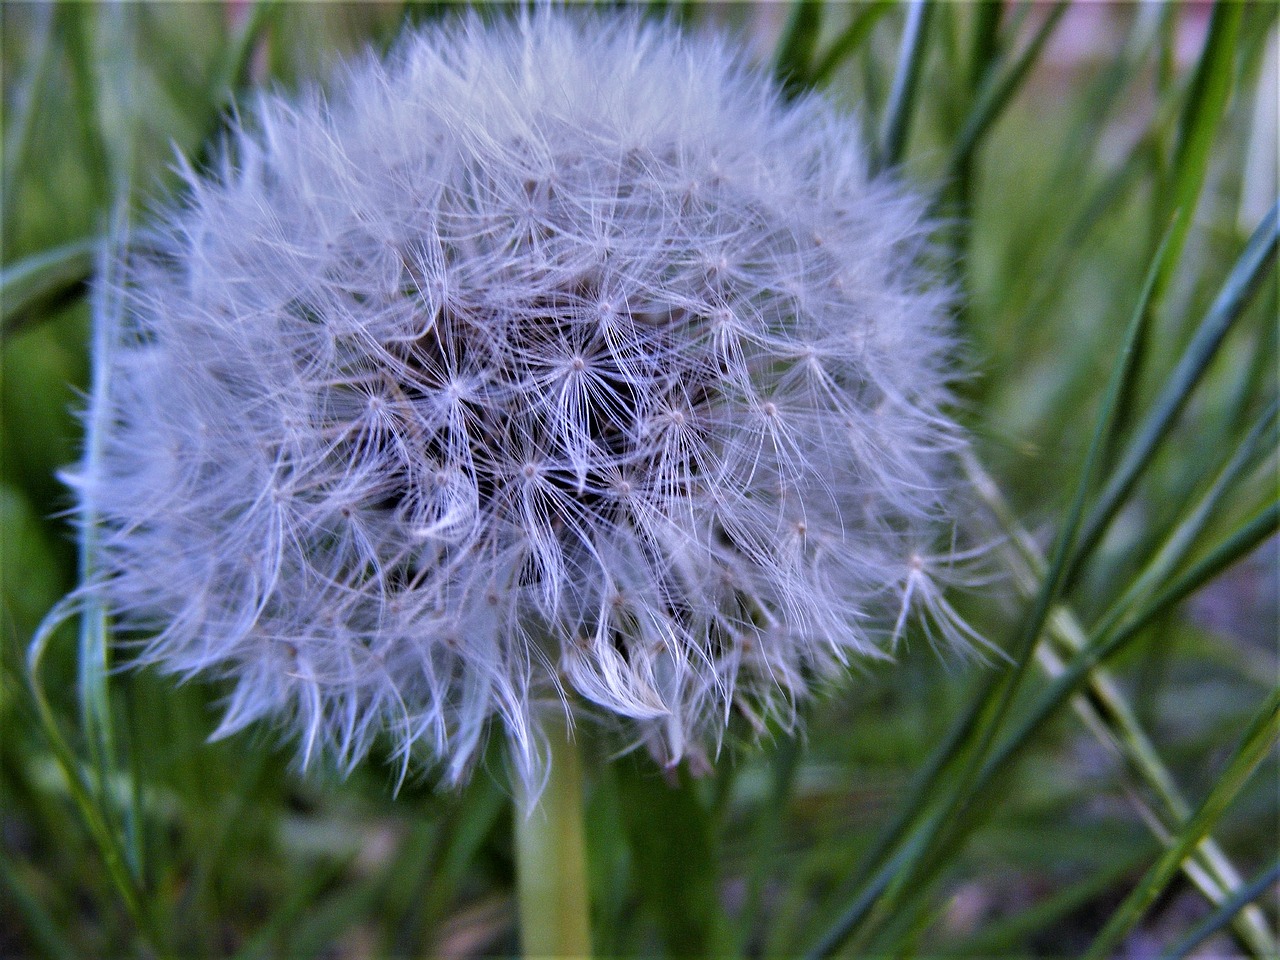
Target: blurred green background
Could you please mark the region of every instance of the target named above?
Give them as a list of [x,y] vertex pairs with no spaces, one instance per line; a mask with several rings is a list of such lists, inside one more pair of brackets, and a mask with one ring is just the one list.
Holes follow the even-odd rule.
[[[974,434],[972,527],[989,547],[983,582],[949,598],[1011,661],[951,661],[916,631],[895,663],[862,667],[810,705],[805,735],[725,750],[711,774],[664,776],[644,755],[615,759],[585,734],[593,933],[600,956],[1082,956],[1265,956],[1275,948],[1277,817],[1276,273],[1277,7],[1273,3],[992,3],[652,4],[652,14],[736,32],[792,96],[817,88],[860,116],[878,158],[937,196],[938,262],[964,296],[957,320],[966,346],[960,416]],[[0,956],[326,957],[477,956],[516,952],[510,802],[498,749],[462,792],[436,791],[429,772],[393,794],[395,770],[375,757],[346,780],[320,768],[300,775],[274,731],[262,729],[211,744],[218,688],[107,667],[103,624],[71,620],[46,637],[34,681],[26,660],[41,621],[77,581],[72,499],[56,472],[77,459],[89,372],[88,284],[97,244],[116,222],[141,221],[174,187],[174,150],[207,162],[231,107],[261,88],[292,90],[368,44],[384,49],[405,26],[457,13],[444,4],[7,4],[0,8],[4,85],[0,525],[2,672],[0,715]],[[1099,668],[1077,654],[1114,641],[1115,655]]]

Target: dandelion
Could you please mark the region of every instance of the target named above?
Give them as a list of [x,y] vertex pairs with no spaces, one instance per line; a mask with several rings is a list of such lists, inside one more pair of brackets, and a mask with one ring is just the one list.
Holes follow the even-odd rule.
[[233,132],[216,170],[186,173],[185,200],[132,243],[114,288],[122,309],[109,352],[98,449],[74,482],[100,521],[93,584],[144,664],[230,681],[222,734],[271,717],[298,738],[304,762],[321,750],[353,765],[385,731],[403,763],[424,748],[455,782],[466,776],[491,726],[504,730],[521,779],[539,780],[543,708],[575,699],[669,763],[717,750],[732,715],[787,724],[816,681],[858,658],[886,655],[916,597],[934,618],[952,616],[919,560],[952,525],[951,463],[958,431],[944,411],[951,371],[945,295],[918,266],[928,227],[918,198],[869,173],[855,124],[815,97],[788,103],[724,41],[682,38],[672,26],[544,13],[486,27],[473,19],[408,35],[387,59],[353,63],[324,92],[262,97]]

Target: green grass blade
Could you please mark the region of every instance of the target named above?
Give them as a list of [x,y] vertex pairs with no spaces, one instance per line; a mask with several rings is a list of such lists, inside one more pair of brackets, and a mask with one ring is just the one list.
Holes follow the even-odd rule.
[[1180,865],[1216,823],[1280,735],[1280,688],[1276,688],[1264,702],[1242,737],[1239,745],[1201,806],[1178,835],[1175,842],[1155,863],[1132,892],[1113,914],[1086,954],[1085,960],[1103,960],[1137,924],[1142,916],[1177,873]]
[[93,67],[96,60],[91,39],[93,18],[98,15],[98,8],[90,5],[63,4],[57,7],[59,31],[63,38],[71,68],[77,126],[96,206],[105,202],[110,173],[108,148],[99,121],[97,85]]
[[1153,593],[1159,583],[1165,580],[1195,547],[1209,522],[1221,509],[1226,498],[1235,490],[1240,479],[1263,458],[1273,454],[1279,439],[1277,422],[1280,417],[1280,402],[1274,401],[1241,441],[1198,502],[1167,536],[1152,559],[1124,593],[1099,620],[1104,624],[1117,622],[1140,601]]
[[11,336],[32,322],[52,315],[58,308],[84,295],[101,243],[99,239],[84,239],[35,254],[0,270],[0,337]]
[[1066,669],[1046,690],[1014,731],[986,763],[980,781],[985,787],[1005,767],[1037,729],[1068,699],[1093,667],[1115,654],[1138,636],[1145,627],[1253,550],[1280,529],[1280,503],[1273,502],[1260,511],[1208,554],[1166,587],[1144,607],[1128,616],[1125,622],[1095,635],[1095,639],[1074,659],[1067,664]]
[[[1063,584],[1075,538],[1101,454],[1111,430],[1120,398],[1134,369],[1130,358],[1144,326],[1150,294],[1169,247],[1165,243],[1157,252],[1129,322],[1123,349],[1118,357],[1101,407],[1075,493],[1055,542],[1051,560],[1030,609],[1012,646],[1013,669],[1002,678],[992,674],[940,751],[932,756],[924,779],[889,830],[895,839],[919,816],[942,773],[961,752],[971,754],[944,811],[934,819],[935,827],[924,830],[918,848],[923,852],[934,842],[935,834],[957,809],[964,805],[979,770],[978,763],[993,738],[1032,659],[1031,654]],[[883,872],[861,891],[833,927],[825,933],[809,957],[828,956],[842,944],[867,917],[873,902],[886,903],[878,890],[872,897],[871,890],[889,885],[890,879]],[[905,888],[914,872],[915,864],[910,863],[895,877],[895,889]],[[968,743],[978,741],[976,750],[969,750]]]
[[820,86],[828,82],[841,65],[860,50],[870,37],[874,28],[894,5],[894,0],[871,0],[857,7],[853,19],[834,41],[812,70],[809,79],[811,85]]
[[1280,238],[1280,204],[1276,204],[1266,216],[1249,241],[1149,413],[1097,501],[1084,526],[1076,558],[1076,565],[1091,552],[1150,462],[1155,451],[1168,432],[1233,325],[1240,316],[1274,260]]
[[821,28],[822,10],[822,0],[793,0],[790,16],[782,38],[777,48],[774,63],[774,76],[780,83],[786,96],[793,97],[811,83],[811,66]]
[[1280,860],[1277,860],[1242,887],[1229,899],[1223,903],[1209,916],[1192,930],[1169,951],[1161,955],[1160,960],[1184,960],[1208,938],[1231,922],[1240,912],[1280,879]]
[[95,794],[60,726],[44,688],[41,668],[50,643],[61,626],[80,613],[82,601],[78,595],[70,595],[53,608],[39,628],[28,649],[27,666],[28,687],[43,733],[66,780],[68,788],[79,814],[103,860],[115,888],[130,915],[155,953],[162,957],[167,956],[146,892],[129,868],[129,857],[121,840],[101,806],[102,796]]
[[[1143,819],[1163,841],[1190,814],[1190,808],[1122,692],[1106,668],[1097,665],[1088,672],[1089,695],[1077,694],[1072,703],[1093,732],[1120,755],[1132,773],[1150,789],[1160,808],[1144,812]],[[1043,575],[1045,562],[1033,537],[1020,525],[992,478],[986,474],[972,457],[967,464],[971,481],[986,502],[1007,537],[1012,555],[1008,561],[1020,590],[1030,598]],[[1216,905],[1240,885],[1240,876],[1213,837],[1207,837],[1196,851],[1195,863],[1188,862],[1188,876]],[[1049,635],[1058,650],[1043,645],[1038,650],[1050,679],[1060,676],[1064,668],[1059,656],[1075,656],[1089,644],[1085,631],[1071,609],[1059,606],[1049,623]],[[1247,909],[1234,919],[1241,937],[1259,957],[1275,954],[1275,941],[1259,911]],[[1265,436],[1273,432],[1264,425],[1255,430],[1224,469],[1214,487],[1230,485],[1227,476],[1236,464],[1251,458],[1243,451],[1265,445]],[[1204,500],[1212,500],[1213,487]],[[1136,793],[1133,800],[1143,803]]]
[[[716,904],[719,873],[713,826],[707,809],[686,775],[676,784],[670,784],[652,768],[631,762],[619,765],[622,787],[623,823],[631,853],[636,889],[641,892],[641,902],[657,925],[671,956],[714,956],[722,952],[713,948],[723,939],[721,913]],[[654,830],[654,823],[664,823],[664,829]]]
[[1070,5],[1070,0],[1058,0],[1025,49],[1006,69],[990,74],[978,94],[976,103],[962,126],[951,154],[949,169],[954,171],[961,168],[972,154],[981,140],[1017,92]]
[[1220,0],[1214,8],[1204,46],[1191,82],[1180,123],[1171,172],[1172,181],[1166,211],[1178,210],[1173,238],[1173,256],[1158,285],[1156,301],[1160,300],[1184,247],[1207,173],[1217,132],[1232,92],[1234,60],[1245,4]]
[[929,20],[932,12],[933,0],[908,0],[906,22],[902,38],[899,60],[886,109],[878,167],[883,169],[897,166],[902,161],[908,136],[924,61],[928,53],[927,37]]
[[1000,45],[999,36],[1004,5],[1003,0],[991,0],[976,6],[973,10],[974,21],[969,79],[971,88],[977,90],[998,53]]
[[33,29],[27,44],[31,64],[21,77],[9,80],[11,85],[8,123],[5,131],[3,171],[0,175],[0,193],[4,206],[4,238],[8,239],[13,216],[16,209],[15,192],[22,179],[31,150],[31,140],[37,108],[43,105],[53,57],[53,5],[33,6],[34,20]]

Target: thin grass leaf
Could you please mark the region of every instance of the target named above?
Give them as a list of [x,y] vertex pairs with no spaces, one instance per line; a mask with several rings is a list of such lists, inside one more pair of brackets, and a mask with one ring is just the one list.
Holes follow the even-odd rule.
[[[1110,673],[1099,665],[1088,672],[1090,696],[1076,695],[1073,704],[1097,735],[1117,751],[1134,775],[1145,783],[1161,806],[1159,811],[1147,810],[1143,818],[1163,841],[1190,814],[1190,808]],[[1009,559],[1015,580],[1025,595],[1030,597],[1044,572],[1045,562],[1032,536],[1019,525],[994,481],[971,456],[966,458],[967,474],[1001,526],[1015,555]],[[1189,876],[1214,905],[1220,903],[1242,883],[1238,873],[1213,837],[1207,837],[1186,865]],[[1069,607],[1058,607],[1049,622],[1049,635],[1064,656],[1075,656],[1089,644],[1087,634]],[[1275,940],[1257,909],[1244,911],[1237,919],[1238,933],[1259,957],[1276,953]],[[1243,443],[1204,499],[1213,502],[1215,488],[1229,486],[1235,463],[1249,460],[1271,430],[1263,426]],[[1060,676],[1066,667],[1052,648],[1042,645],[1038,651],[1051,679]],[[1175,531],[1169,538],[1176,541],[1186,535]],[[1134,800],[1142,809],[1146,803],[1135,795]]]
[[81,612],[82,598],[74,594],[67,597],[52,609],[36,633],[28,649],[27,668],[28,687],[44,734],[65,777],[68,788],[79,814],[102,858],[116,890],[128,912],[152,950],[160,957],[169,957],[152,912],[152,904],[140,881],[130,870],[130,857],[103,808],[105,797],[95,794],[62,730],[46,694],[41,677],[41,667],[51,641],[61,626]]
[[773,71],[775,77],[782,86],[785,96],[793,97],[811,83],[811,67],[821,29],[823,0],[793,0],[790,17],[776,52]]
[[1003,70],[990,74],[978,94],[975,104],[956,139],[948,169],[955,171],[963,166],[993,123],[997,120],[1018,90],[1069,7],[1071,0],[1058,0],[1021,54]]
[[[118,753],[112,715],[112,702],[108,686],[110,663],[108,616],[97,597],[91,592],[84,597],[81,607],[77,663],[77,689],[82,734],[87,748],[89,762],[98,779],[97,795],[108,796],[108,785],[124,776],[131,785],[140,782],[136,770],[125,770]],[[105,409],[111,349],[122,309],[113,284],[105,282],[97,286],[92,305],[93,312],[92,377],[93,408],[100,414],[87,424],[82,467],[88,477],[96,476],[96,464],[100,456],[104,428],[101,411]],[[133,789],[122,807],[125,852],[131,874],[137,879],[145,876],[142,839],[143,819],[139,794]],[[87,494],[81,498],[79,522],[78,557],[82,582],[92,582],[96,574],[93,564],[98,533],[96,508]],[[107,245],[99,245],[98,275],[108,279],[112,273],[112,255]],[[117,206],[115,236],[123,236],[127,207],[123,193]]]
[[28,69],[18,78],[8,78],[11,89],[8,122],[4,140],[4,161],[0,175],[0,195],[4,201],[4,237],[9,238],[12,220],[17,207],[14,199],[16,188],[21,182],[31,150],[31,140],[37,108],[43,105],[54,51],[53,36],[54,7],[48,3],[31,7],[34,22],[27,43]]
[[1110,624],[1094,632],[1092,641],[1077,657],[1068,663],[1065,671],[1043,693],[1035,705],[987,762],[980,777],[980,784],[986,787],[1022,748],[1034,733],[1071,695],[1092,668],[1114,655],[1131,642],[1152,622],[1252,551],[1280,529],[1280,502],[1273,502],[1261,510],[1203,558],[1168,585],[1144,607],[1130,614],[1123,624]]
[[[724,931],[716,894],[720,879],[712,825],[708,811],[685,774],[677,786],[670,785],[651,768],[646,769],[633,762],[619,764],[623,820],[632,856],[635,883],[650,917],[658,926],[669,953],[680,956],[721,956]],[[664,825],[662,829],[653,829],[656,822]]]
[[1211,936],[1233,921],[1238,914],[1280,879],[1280,859],[1262,870],[1247,884],[1243,886],[1193,929],[1169,951],[1161,955],[1160,960],[1184,960]]
[[1000,29],[1004,5],[1003,0],[989,0],[989,2],[978,4],[973,8],[974,21],[968,77],[971,90],[976,92],[980,87],[990,68],[997,58],[1000,47]]
[[94,56],[92,50],[91,34],[92,28],[91,19],[97,15],[97,7],[90,5],[63,4],[57,7],[59,32],[63,38],[71,68],[77,126],[84,154],[83,163],[87,169],[96,207],[105,201],[110,172],[109,151],[100,125],[96,82],[93,73]]
[[[964,805],[980,769],[979,765],[1031,661],[1031,654],[1063,584],[1072,553],[1076,532],[1084,515],[1085,504],[1101,454],[1111,433],[1118,404],[1134,368],[1130,358],[1145,326],[1149,299],[1169,247],[1165,242],[1157,252],[1129,322],[1124,345],[1118,357],[1096,423],[1073,499],[1060,529],[1043,580],[1012,647],[1013,670],[1003,676],[991,675],[947,740],[944,751],[937,751],[927,767],[928,779],[916,790],[891,828],[894,834],[906,829],[923,808],[943,770],[949,766],[952,758],[964,751],[969,756],[943,810],[919,834],[921,851],[929,847],[952,814]],[[850,907],[808,956],[827,956],[834,952],[865,918],[873,903],[886,912],[891,912],[890,882],[895,890],[905,889],[914,877],[915,863],[911,863],[894,878],[882,876],[855,897]],[[867,896],[870,889],[883,887],[886,895]],[[970,740],[977,740],[977,748],[969,747]]]
[[852,20],[833,42],[826,52],[810,72],[809,83],[813,86],[820,86],[828,82],[843,63],[857,53],[869,39],[875,27],[894,5],[894,0],[870,0],[857,7]]
[[903,156],[915,107],[916,95],[924,61],[928,53],[927,37],[929,20],[932,12],[933,0],[908,0],[906,21],[901,43],[899,59],[886,110],[877,167],[882,169],[895,167],[900,163]]
[[1074,580],[1080,564],[1095,546],[1151,461],[1156,449],[1167,434],[1235,322],[1241,315],[1274,260],[1280,239],[1280,204],[1276,204],[1262,221],[1236,262],[1221,290],[1153,405],[1151,410],[1095,504],[1084,527],[1069,579]]
[[1277,420],[1280,416],[1280,401],[1274,400],[1239,444],[1198,502],[1168,535],[1155,555],[1124,593],[1101,618],[1103,622],[1117,622],[1140,601],[1149,596],[1192,551],[1212,518],[1221,511],[1225,500],[1248,470],[1256,466],[1260,459],[1274,454],[1278,440]]
[[1204,46],[1191,82],[1180,121],[1171,171],[1171,187],[1164,201],[1166,211],[1178,210],[1173,237],[1173,255],[1158,284],[1155,302],[1159,303],[1183,250],[1207,173],[1217,132],[1232,92],[1234,75],[1234,61],[1245,4],[1219,1],[1214,8]]
[[[909,844],[932,854],[921,875],[949,861],[968,831],[944,830],[950,818],[971,828],[973,819],[965,819],[977,802],[985,797],[1031,737],[1056,710],[1071,697],[1092,669],[1136,638],[1150,622],[1234,563],[1280,529],[1280,503],[1273,503],[1238,530],[1208,556],[1167,588],[1141,615],[1110,634],[1102,636],[1083,651],[1050,686],[1017,728],[994,752],[979,772],[964,806],[958,810],[942,809],[914,833]],[[895,880],[895,864],[891,863],[879,873],[869,891],[877,895]],[[893,915],[892,905],[871,899],[877,911]]]
[[0,273],[0,338],[12,336],[33,321],[53,315],[61,307],[84,295],[102,241],[98,239],[84,239],[34,254],[4,268]]
[[1103,960],[1137,924],[1143,915],[1176,874],[1180,865],[1216,823],[1280,736],[1280,688],[1276,688],[1264,702],[1242,737],[1238,746],[1199,809],[1180,832],[1175,842],[1155,863],[1132,892],[1114,913],[1085,956],[1085,960]]

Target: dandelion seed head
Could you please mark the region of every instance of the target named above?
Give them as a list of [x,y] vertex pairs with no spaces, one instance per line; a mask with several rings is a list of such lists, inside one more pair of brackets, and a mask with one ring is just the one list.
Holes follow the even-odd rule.
[[184,202],[133,243],[116,282],[123,312],[111,349],[100,450],[76,484],[100,520],[95,585],[124,629],[144,638],[138,658],[176,673],[230,680],[222,733],[271,717],[297,736],[304,759],[322,750],[354,765],[384,731],[404,763],[421,746],[457,781],[467,775],[490,727],[504,731],[521,777],[539,781],[539,707],[572,694],[669,762],[715,752],[735,711],[757,727],[790,720],[815,679],[893,644],[914,597],[925,597],[934,618],[951,612],[914,558],[954,521],[950,460],[960,438],[945,410],[952,367],[945,294],[919,266],[928,228],[919,198],[868,171],[855,124],[815,97],[789,103],[726,42],[682,37],[672,26],[541,13],[488,26],[472,20],[408,35],[386,60],[352,63],[326,92],[263,96],[235,131],[215,172],[188,175]]

